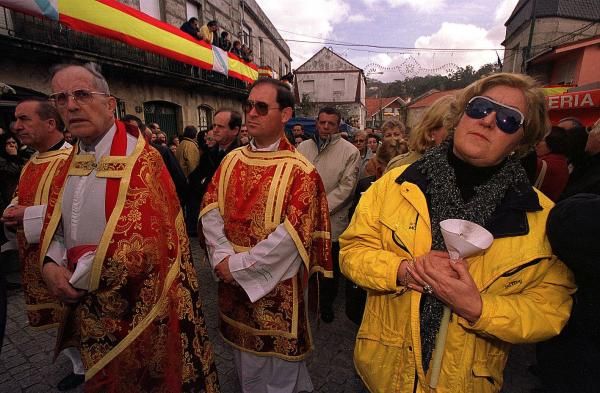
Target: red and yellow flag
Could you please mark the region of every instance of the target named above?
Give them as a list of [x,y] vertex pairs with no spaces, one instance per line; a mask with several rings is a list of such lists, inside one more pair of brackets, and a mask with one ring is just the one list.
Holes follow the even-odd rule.
[[[173,26],[163,22],[115,0],[44,0],[15,2],[14,0],[0,0],[0,5],[38,16],[53,19],[58,15],[58,21],[76,30],[121,41],[138,48],[205,69],[212,70],[215,63],[212,46],[202,41],[197,40]],[[242,61],[236,56],[228,53],[228,61],[227,74],[232,77],[251,82],[258,78],[258,70],[255,64]]]

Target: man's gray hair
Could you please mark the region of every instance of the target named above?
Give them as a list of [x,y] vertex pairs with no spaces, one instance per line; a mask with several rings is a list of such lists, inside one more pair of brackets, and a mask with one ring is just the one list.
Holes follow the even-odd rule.
[[53,79],[58,72],[63,70],[69,67],[81,67],[85,69],[90,72],[93,76],[94,83],[99,92],[110,94],[109,86],[105,78],[101,72],[101,66],[93,62],[89,62],[84,64],[71,64],[65,63],[53,65],[50,69],[50,79]]

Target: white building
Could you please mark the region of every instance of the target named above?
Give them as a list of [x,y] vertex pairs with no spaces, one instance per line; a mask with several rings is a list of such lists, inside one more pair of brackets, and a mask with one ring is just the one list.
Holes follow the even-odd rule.
[[366,80],[363,70],[352,64],[329,49],[324,47],[295,71],[294,91],[298,105],[297,114],[313,117],[317,114],[319,108],[326,105],[334,106],[342,112],[343,120],[355,127],[362,129],[365,127],[366,115],[366,105],[365,100]]

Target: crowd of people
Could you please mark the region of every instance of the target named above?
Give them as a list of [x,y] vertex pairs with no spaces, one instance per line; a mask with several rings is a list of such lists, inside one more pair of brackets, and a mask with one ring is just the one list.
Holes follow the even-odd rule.
[[[532,77],[496,72],[452,95],[437,100],[411,130],[396,120],[349,134],[340,132],[342,114],[333,106],[319,108],[312,136],[298,123],[285,132],[294,110],[294,95],[286,83],[268,78],[255,81],[240,111],[229,107],[217,110],[209,130],[190,125],[169,139],[158,123],[145,124],[133,114],[114,119],[115,100],[97,65],[90,64],[53,66],[50,100],[26,99],[17,106],[11,130],[0,136],[1,211],[5,234],[0,272],[19,267],[29,325],[40,328],[60,325],[56,348],[71,359],[74,371],[58,384],[61,391],[85,382],[86,391],[220,391],[214,351],[208,338],[189,241],[198,237],[218,283],[219,332],[230,348],[242,392],[308,392],[315,391],[305,361],[313,346],[308,305],[318,304],[318,317],[326,324],[336,319],[333,304],[342,281],[346,284],[347,316],[359,325],[354,354],[354,367],[371,392],[499,392],[510,347],[515,344],[540,342],[536,370],[547,392],[592,392],[600,350],[597,324],[599,253],[593,239],[600,226],[600,120],[588,130],[573,117],[550,126],[543,94]],[[492,246],[470,257],[451,258],[439,224],[446,219],[463,219],[482,226],[494,236]],[[235,46],[213,21],[200,28],[194,17],[180,28],[197,38],[233,51]],[[2,296],[0,316],[6,317],[6,295]],[[581,249],[580,239],[590,239],[590,248]],[[1,274],[0,289],[6,294],[7,281]],[[446,326],[443,321],[446,309],[452,314]],[[310,284],[319,275],[317,291]],[[574,355],[582,347],[587,355]]]
[[227,52],[231,52],[246,62],[253,62],[253,50],[244,44],[239,40],[231,40],[231,34],[225,30],[218,34],[219,26],[217,20],[212,20],[201,26],[197,17],[191,17],[188,21],[184,22],[180,28],[184,32],[190,35],[195,39],[206,42],[208,44],[213,45]]

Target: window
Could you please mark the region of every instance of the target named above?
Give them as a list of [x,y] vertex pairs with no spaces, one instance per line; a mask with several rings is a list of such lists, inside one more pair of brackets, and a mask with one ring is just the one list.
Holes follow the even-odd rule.
[[279,75],[281,76],[285,75],[283,73],[283,65],[282,60],[283,59],[279,58]]
[[577,59],[563,59],[563,61],[555,63],[555,66],[552,79],[554,80],[550,81],[554,84],[573,84],[575,77],[575,72],[577,64]]
[[157,19],[161,20],[160,0],[140,0],[140,11],[149,15]]
[[211,108],[207,106],[203,105],[198,107],[199,123],[199,127],[200,131],[208,131],[211,127],[212,129],[212,108]]
[[289,72],[289,67],[287,63],[285,65],[284,63],[284,68],[285,74],[283,75],[287,75]]
[[251,30],[248,26],[244,24],[242,28],[242,44],[245,44],[247,47],[252,48],[251,41]]
[[263,48],[264,43],[262,38],[259,38],[259,59],[260,65],[264,65],[265,64],[264,57],[264,46]]
[[519,44],[517,44],[510,53],[512,57],[512,69],[506,71],[509,72],[519,72],[520,68],[518,66],[518,60],[520,51],[519,50]]
[[202,14],[200,5],[194,1],[186,1],[186,12],[187,20],[188,20],[193,17],[196,17],[199,21],[201,26],[202,20],[201,16]]
[[333,82],[333,91],[336,92],[341,92],[345,91],[345,79],[341,78],[342,79],[334,79]]
[[305,80],[302,82],[303,92],[310,94],[315,92],[315,81],[313,80]]

